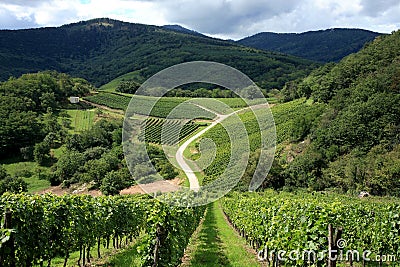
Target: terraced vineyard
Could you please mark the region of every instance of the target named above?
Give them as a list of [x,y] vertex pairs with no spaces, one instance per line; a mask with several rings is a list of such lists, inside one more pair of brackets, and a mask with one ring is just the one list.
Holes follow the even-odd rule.
[[[134,96],[132,105],[130,107],[129,111],[137,114],[148,115],[156,117],[164,118],[168,117],[175,108],[179,106],[179,112],[175,112],[174,118],[178,119],[181,118],[206,118],[210,119],[215,117],[216,115],[188,102],[186,102],[187,98],[164,97],[158,100],[154,106],[155,99],[153,97],[139,96]],[[85,97],[86,100],[94,103],[116,109],[126,110],[132,98],[132,97],[120,94],[103,92],[92,96]],[[151,114],[147,114],[149,110]]]
[[307,102],[305,98],[302,98],[289,102],[277,105],[271,108],[272,114],[273,114],[276,127],[277,135],[277,142],[280,143],[286,140],[295,139],[303,137],[308,134],[308,132],[314,123],[318,123],[318,119],[320,114],[324,111],[326,107],[324,104],[314,103],[312,104]]
[[92,102],[96,104],[102,105],[106,106],[110,108],[117,109],[125,110],[129,104],[131,98],[130,97],[117,94],[109,93],[99,93],[94,95],[86,97],[85,96],[85,100]]
[[[211,176],[217,176],[221,174],[225,169],[229,161],[231,153],[231,145],[229,133],[225,129],[223,125],[219,124],[209,131],[204,134],[203,138],[207,138],[211,139],[215,142],[216,148],[216,155],[215,159],[204,171],[206,175]],[[260,130],[256,117],[259,112],[263,112],[262,110],[254,112],[248,111],[239,115],[239,117],[245,128],[247,132],[250,147],[250,151],[253,152],[260,147],[261,143],[261,139]],[[238,123],[233,117],[225,120],[227,126],[234,127],[234,125],[229,125],[233,123]]]
[[177,143],[196,130],[199,126],[201,125],[192,121],[186,122],[182,120],[175,119],[173,120],[154,118],[149,118],[144,121],[142,125],[144,129],[144,137],[143,134],[140,138],[145,141],[149,143],[162,144],[173,145]]

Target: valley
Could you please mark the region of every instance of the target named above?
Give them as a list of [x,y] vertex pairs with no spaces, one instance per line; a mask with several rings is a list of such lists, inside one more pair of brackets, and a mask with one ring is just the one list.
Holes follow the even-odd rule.
[[[0,99],[0,207],[1,213],[0,266],[344,266],[399,266],[400,252],[400,95],[400,31],[378,36],[359,51],[325,64],[275,52],[263,51],[171,27],[162,27],[128,23],[106,19],[97,19],[53,28],[0,32]],[[186,84],[174,89],[154,103],[155,97],[136,93],[145,80],[163,68],[194,60],[212,60],[234,66],[254,80],[265,98],[255,97],[251,87],[242,88],[246,97],[242,98],[222,86],[198,83]],[[22,45],[17,52],[11,44],[22,44],[32,37],[32,48]],[[79,104],[68,101],[71,96],[80,98]],[[271,112],[271,119],[264,117],[266,112]],[[274,157],[263,155],[267,149]],[[151,88],[156,96],[159,88]],[[254,189],[254,181],[262,182]]]

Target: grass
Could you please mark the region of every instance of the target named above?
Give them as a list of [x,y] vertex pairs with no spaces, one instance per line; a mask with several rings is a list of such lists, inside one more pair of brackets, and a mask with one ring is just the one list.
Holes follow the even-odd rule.
[[28,185],[28,193],[35,193],[44,190],[50,186],[50,181],[43,179],[41,179],[46,172],[47,175],[50,171],[50,168],[46,167],[39,167],[37,163],[33,162],[25,162],[19,161],[21,162],[7,163],[2,163],[7,172],[11,175],[20,177],[24,173],[29,172],[31,173],[30,177],[21,177]]
[[47,180],[41,179],[39,179],[34,176],[33,177],[27,178],[23,178],[28,185],[28,193],[36,193],[46,189],[50,187],[51,183]]
[[65,145],[61,146],[59,148],[51,149],[51,152],[55,158],[58,158],[56,159],[60,158],[61,155],[65,153],[67,149]]
[[[141,243],[134,241],[133,245],[128,246],[128,248],[114,249],[111,244],[108,250],[102,243],[100,246],[100,251],[102,258],[98,259],[97,256],[97,246],[91,247],[90,253],[93,258],[91,258],[91,266],[128,266],[140,266],[140,258],[137,252],[137,248]],[[77,262],[79,258],[79,251],[74,251],[76,252],[71,253],[66,266],[78,266]],[[60,267],[64,265],[64,257],[56,257],[51,262],[51,266]],[[34,267],[39,266],[38,264]],[[81,262],[82,265],[82,259]]]
[[81,132],[90,129],[94,122],[95,118],[95,112],[94,108],[89,110],[66,110],[67,114],[70,116],[71,120],[71,127],[70,132],[73,133]]
[[247,245],[243,239],[239,237],[237,233],[228,225],[220,208],[218,202],[215,202],[209,206],[203,223],[200,227],[197,233],[193,236],[191,241],[187,250],[188,261],[185,262],[180,266],[185,267],[208,267],[224,266],[233,267],[247,267],[260,266],[255,256],[246,249]]
[[138,70],[136,71],[130,72],[118,77],[115,79],[106,84],[102,85],[98,90],[110,92],[115,92],[115,90],[120,83],[124,81],[128,81],[131,80],[142,83],[144,80],[142,76],[140,76],[140,71]]
[[141,244],[140,240],[137,242],[132,246],[122,251],[121,252],[110,257],[104,265],[105,266],[109,267],[110,266],[117,266],[115,267],[124,266],[140,266],[142,265],[142,261],[141,257],[138,252],[138,249]]

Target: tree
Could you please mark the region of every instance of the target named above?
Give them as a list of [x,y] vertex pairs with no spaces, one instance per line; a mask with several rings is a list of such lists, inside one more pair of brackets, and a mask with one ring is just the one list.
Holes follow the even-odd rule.
[[40,165],[43,165],[50,157],[50,145],[46,142],[40,142],[42,143],[37,143],[34,147],[34,153],[33,151],[34,156],[34,160]]
[[174,179],[176,176],[177,178],[178,173],[175,169],[172,164],[170,164],[167,160],[165,163],[161,164],[158,165],[158,171],[161,176],[166,179]]
[[57,107],[57,103],[55,93],[53,92],[44,92],[39,99],[40,99],[40,104],[43,110],[44,111],[45,111],[49,108],[54,109]]
[[55,142],[57,139],[57,135],[53,132],[49,132],[51,133],[48,133],[45,137],[43,141],[43,143],[45,143],[50,147],[54,147]]
[[57,134],[62,128],[63,127],[59,124],[57,116],[54,114],[51,108],[47,108],[47,112],[43,115],[42,122],[44,125],[44,130],[45,134],[52,132]]
[[137,90],[140,86],[140,84],[134,81],[123,81],[117,86],[116,91],[119,92],[133,94],[135,94]]
[[62,155],[61,156],[55,166],[55,170],[54,172],[55,176],[53,178],[53,183],[58,184],[64,181],[64,180],[71,179],[79,170],[80,166],[83,166],[85,162],[84,156],[83,154],[73,150],[72,151],[68,151]]
[[82,136],[78,134],[73,134],[68,137],[66,141],[66,147],[68,150],[72,150],[81,151],[83,150],[83,143]]
[[31,111],[27,112],[22,112],[14,110],[10,111],[6,109],[2,109],[0,104],[0,154],[7,155],[11,153],[18,153],[20,148],[32,145],[36,142],[40,140],[44,137],[37,121],[37,114]]
[[104,178],[102,182],[102,184],[100,188],[101,192],[106,195],[115,195],[119,194],[120,190],[124,189],[126,187],[126,183],[122,174],[120,171],[112,171],[108,173],[107,173]]

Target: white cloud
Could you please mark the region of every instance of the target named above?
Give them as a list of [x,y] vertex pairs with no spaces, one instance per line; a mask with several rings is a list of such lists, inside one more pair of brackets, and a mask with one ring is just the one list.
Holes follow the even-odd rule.
[[54,0],[14,1],[4,0],[0,2],[0,28],[9,28],[13,29],[43,26],[59,26],[63,24],[74,22],[81,20],[104,17],[108,17],[125,21],[150,24],[162,25],[168,23],[153,2],[115,0],[111,2],[108,0],[94,0],[90,1],[70,0]]
[[8,28],[12,29],[45,26],[58,26],[64,24],[93,18],[106,17],[132,22],[157,25],[172,24],[179,24],[204,33],[219,37],[236,39],[263,31],[284,32],[299,32],[336,27],[364,28],[382,32],[389,32],[400,28],[400,2],[395,0],[295,0],[195,0],[57,0],[0,0],[0,28]]
[[383,14],[384,13],[397,6],[398,7],[400,6],[400,2],[397,0],[362,0],[363,13],[369,16],[374,17],[382,16]]

